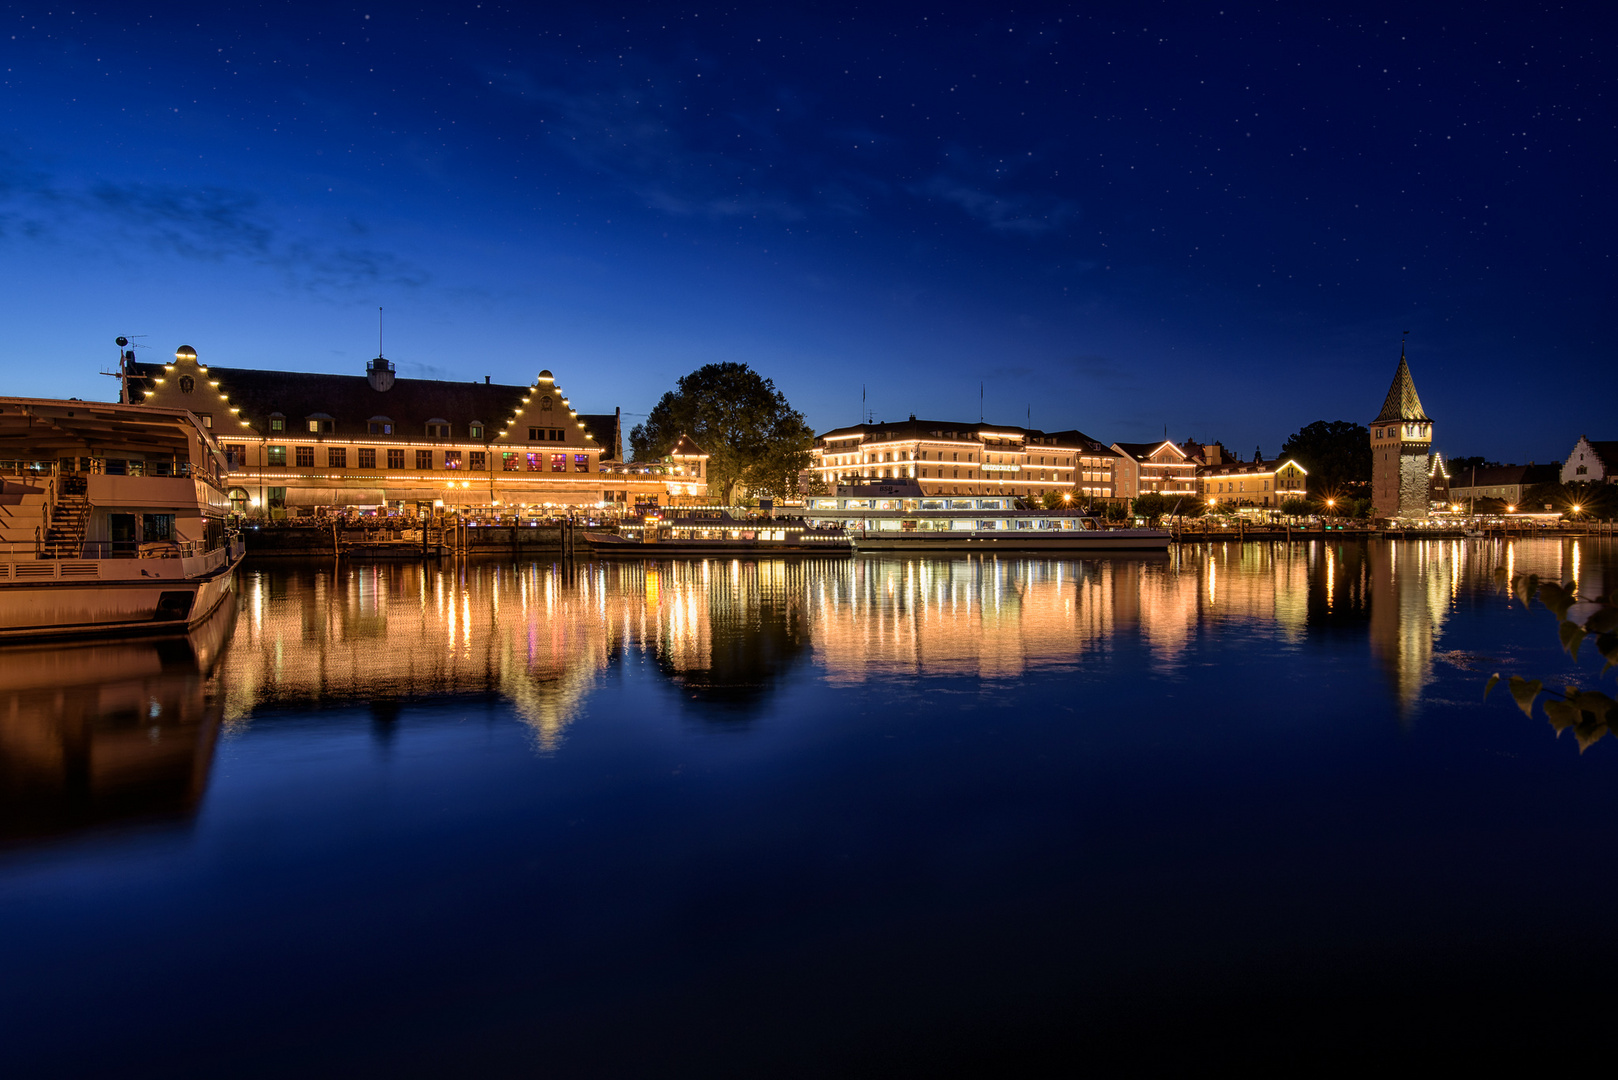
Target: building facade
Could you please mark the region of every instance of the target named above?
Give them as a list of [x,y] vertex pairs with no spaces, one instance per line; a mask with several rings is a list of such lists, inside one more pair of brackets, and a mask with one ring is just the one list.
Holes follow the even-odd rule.
[[1208,503],[1275,508],[1287,500],[1306,498],[1307,471],[1292,458],[1247,463],[1233,462],[1205,466],[1198,471],[1199,496]]
[[1561,469],[1560,478],[1563,483],[1597,482],[1618,483],[1618,441],[1592,441],[1582,435],[1578,442]]
[[1005,495],[1037,499],[1049,494],[1068,494],[1087,499],[1114,499],[1117,495],[1117,453],[1079,431],[1048,432],[1018,427],[917,419],[913,416],[905,422],[860,424],[828,431],[816,438],[809,472],[828,490],[857,480],[906,478],[916,480],[925,494],[960,494]]
[[244,512],[295,516],[321,507],[398,509],[426,504],[517,512],[539,508],[583,508],[704,494],[707,457],[699,452],[648,464],[622,461],[619,413],[580,415],[547,369],[528,386],[397,378],[392,363],[380,356],[369,362],[364,377],[205,366],[190,347],[180,347],[172,364],[132,365],[132,398],[148,404],[188,409],[199,417],[226,449],[233,505]]
[[1381,410],[1370,425],[1373,462],[1372,493],[1373,512],[1376,516],[1424,520],[1429,516],[1429,458],[1433,435],[1433,421],[1425,414],[1413,381],[1402,346],[1401,354],[1393,380]]
[[1153,493],[1192,496],[1197,494],[1196,466],[1183,448],[1167,440],[1157,443],[1113,443],[1111,448],[1121,458],[1118,489],[1120,497],[1130,499],[1142,494]]
[[1509,507],[1521,507],[1526,492],[1535,485],[1557,482],[1562,467],[1555,465],[1540,466],[1531,464],[1482,467],[1468,467],[1451,476],[1449,484],[1449,498],[1451,502],[1470,509],[1478,500],[1495,500]]

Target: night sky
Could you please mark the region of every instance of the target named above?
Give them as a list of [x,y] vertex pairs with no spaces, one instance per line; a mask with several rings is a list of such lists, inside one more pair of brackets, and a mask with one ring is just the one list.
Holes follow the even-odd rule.
[[1564,459],[1579,435],[1618,439],[1618,364],[1614,363],[1615,22],[1597,5],[1396,5],[1344,14],[1339,5],[1129,4],[1033,7],[763,6],[756,9],[586,6],[261,4],[76,7],[54,1],[4,7],[0,159],[5,394],[112,398],[113,336],[137,335],[147,361],[190,343],[205,363],[357,373],[377,350],[377,307],[386,307],[386,353],[406,376],[525,382],[548,366],[581,411],[641,414],[681,375],[708,361],[743,361],[773,379],[818,431],[860,419],[862,385],[875,418],[977,419],[981,381],[987,418],[1120,440],[1192,437],[1274,455],[1287,434],[1316,419],[1371,420],[1381,405],[1407,329],[1411,366],[1443,451],[1515,461]]

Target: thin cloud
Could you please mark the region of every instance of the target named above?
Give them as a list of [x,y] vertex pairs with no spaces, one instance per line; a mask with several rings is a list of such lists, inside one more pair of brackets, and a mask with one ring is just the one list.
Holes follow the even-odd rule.
[[998,193],[973,186],[948,176],[937,175],[918,190],[918,194],[954,205],[993,231],[1005,234],[1035,236],[1062,230],[1079,217],[1077,204],[1056,197],[1025,193]]

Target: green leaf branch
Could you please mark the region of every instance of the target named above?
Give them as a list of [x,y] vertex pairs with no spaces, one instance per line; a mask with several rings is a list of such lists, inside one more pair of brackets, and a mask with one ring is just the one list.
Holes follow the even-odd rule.
[[[1584,641],[1593,636],[1595,648],[1604,662],[1598,680],[1618,665],[1618,590],[1593,598],[1579,597],[1576,583],[1542,582],[1536,574],[1508,576],[1503,568],[1495,570],[1496,582],[1529,609],[1535,598],[1557,618],[1557,632],[1561,647],[1576,664]],[[1508,681],[1509,692],[1519,708],[1531,719],[1537,704],[1558,735],[1571,727],[1581,753],[1612,731],[1610,724],[1618,724],[1618,701],[1599,691],[1567,685],[1560,689],[1547,689],[1541,680],[1512,675]],[[1498,671],[1488,678],[1484,691],[1485,701],[1501,680]]]

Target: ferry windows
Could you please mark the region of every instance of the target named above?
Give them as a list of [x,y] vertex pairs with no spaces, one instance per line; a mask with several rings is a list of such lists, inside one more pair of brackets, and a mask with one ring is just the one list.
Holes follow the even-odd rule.
[[174,539],[174,514],[154,514],[141,514],[143,542],[155,542],[168,541]]
[[447,450],[443,452],[443,467],[447,470],[459,470],[462,464],[461,457],[461,452],[458,450]]
[[586,473],[589,472],[589,459],[587,454],[576,454],[574,457],[574,472]]
[[531,472],[538,472],[542,471],[542,454],[534,452],[526,453],[526,471]]
[[504,452],[502,455],[502,471],[507,472],[515,472],[519,471],[519,455],[515,452]]
[[405,451],[402,449],[387,449],[387,467],[390,469],[403,469],[405,466]]
[[430,450],[417,450],[415,453],[415,467],[419,470],[431,470],[433,467],[433,452]]
[[376,469],[376,450],[373,448],[359,448],[357,452],[358,467],[362,469]]
[[328,447],[328,468],[344,468],[347,464],[346,448],[342,447]]
[[312,468],[314,465],[314,448],[310,446],[299,446],[295,448],[295,462],[297,467],[304,468]]
[[567,472],[567,454],[551,454],[550,472]]
[[469,468],[474,471],[485,471],[487,468],[487,456],[485,451],[472,451],[470,455]]

